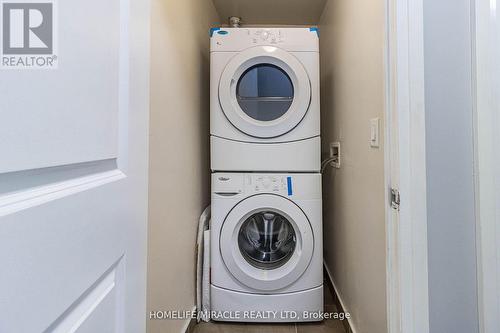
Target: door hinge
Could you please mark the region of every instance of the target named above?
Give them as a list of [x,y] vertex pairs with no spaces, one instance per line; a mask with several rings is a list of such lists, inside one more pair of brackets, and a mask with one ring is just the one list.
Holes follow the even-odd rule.
[[398,189],[392,188],[391,189],[391,207],[394,209],[399,211],[400,207],[400,193]]

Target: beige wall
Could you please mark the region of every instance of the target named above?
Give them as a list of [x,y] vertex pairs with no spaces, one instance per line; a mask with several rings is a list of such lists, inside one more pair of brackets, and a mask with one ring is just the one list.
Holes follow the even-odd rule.
[[326,0],[228,0],[212,0],[220,16],[225,21],[227,17],[234,16],[242,17],[244,25],[315,25],[317,24],[325,4]]
[[[219,20],[211,1],[183,0],[152,0],[151,96],[150,145],[149,233],[148,276],[148,310],[192,310],[195,304],[195,246],[198,217],[205,206],[209,204],[209,94],[209,45],[208,28]],[[148,321],[148,333],[180,332],[187,322],[181,321]]]
[[320,22],[321,34],[322,133],[323,151],[328,151],[328,142],[341,141],[342,168],[338,170],[328,168],[324,176],[324,205],[325,209],[324,228],[325,260],[341,298],[353,318],[353,324],[358,333],[386,333],[386,286],[384,188],[384,162],[383,141],[380,149],[371,148],[369,144],[369,120],[380,116],[382,125],[384,113],[384,0],[328,0]]

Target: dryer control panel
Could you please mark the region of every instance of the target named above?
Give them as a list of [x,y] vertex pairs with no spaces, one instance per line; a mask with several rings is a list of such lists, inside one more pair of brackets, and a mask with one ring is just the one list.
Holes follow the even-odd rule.
[[267,28],[259,27],[244,27],[238,28],[219,27],[210,29],[211,51],[218,51],[227,52],[232,51],[237,52],[255,46],[272,46],[279,47],[288,51],[300,51],[319,52],[319,47],[318,28],[314,27],[302,27],[298,28],[282,27],[271,27]]
[[250,35],[252,39],[252,44],[257,44],[262,42],[272,44],[279,44],[284,42],[284,32],[280,29],[258,29],[254,31],[247,30],[248,35]]

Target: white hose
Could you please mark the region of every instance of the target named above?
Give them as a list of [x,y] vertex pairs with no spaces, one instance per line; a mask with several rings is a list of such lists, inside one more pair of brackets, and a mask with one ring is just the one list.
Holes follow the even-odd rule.
[[[196,249],[197,262],[196,271],[196,301],[197,311],[202,311],[202,282],[203,260],[203,239],[204,231],[208,229],[209,225],[211,211],[211,207],[209,204],[204,210],[199,219],[197,238]],[[198,323],[200,319],[200,316],[197,316]]]
[[203,262],[202,285],[201,310],[201,320],[206,322],[210,321],[210,259],[210,229],[204,231]]

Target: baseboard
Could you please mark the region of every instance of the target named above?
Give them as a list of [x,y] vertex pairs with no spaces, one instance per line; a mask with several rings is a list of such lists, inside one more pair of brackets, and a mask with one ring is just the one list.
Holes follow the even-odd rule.
[[[339,310],[343,312],[347,312],[346,309],[344,301],[343,301],[335,284],[331,274],[326,264],[327,263],[324,263],[324,267],[326,274],[327,278],[327,282],[334,292],[334,300]],[[345,328],[348,333],[357,333],[357,332],[354,325],[353,324],[352,317],[351,317],[346,320],[343,320],[342,322]]]
[[[183,330],[181,330],[181,332],[186,333],[190,333],[194,332],[195,324],[196,326],[197,322],[196,318],[192,318],[188,320],[187,320],[184,326]],[[192,310],[193,312],[196,311],[196,306],[194,306]]]

